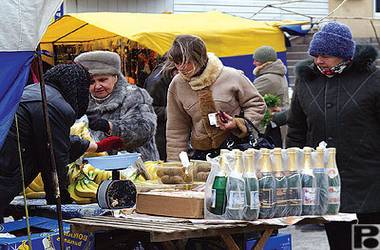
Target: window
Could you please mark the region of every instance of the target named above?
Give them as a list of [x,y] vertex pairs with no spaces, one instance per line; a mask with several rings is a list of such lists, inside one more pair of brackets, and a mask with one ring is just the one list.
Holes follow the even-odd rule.
[[380,18],[380,0],[374,0],[374,17]]

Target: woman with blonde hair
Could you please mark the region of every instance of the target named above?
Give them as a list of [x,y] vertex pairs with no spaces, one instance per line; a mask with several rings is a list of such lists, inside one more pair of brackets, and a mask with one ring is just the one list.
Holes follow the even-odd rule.
[[[205,159],[207,154],[218,155],[220,148],[225,147],[226,139],[232,135],[238,138],[248,137],[247,119],[257,126],[263,117],[266,106],[261,96],[247,77],[240,71],[223,65],[219,58],[212,53],[208,53],[204,41],[199,37],[191,35],[178,35],[174,41],[172,46],[168,52],[168,63],[174,63],[179,73],[173,79],[169,87],[168,94],[167,127],[166,131],[167,139],[167,160],[178,160],[178,156],[181,151],[186,151],[189,144],[194,152],[192,159]],[[244,118],[236,116],[244,112]]]

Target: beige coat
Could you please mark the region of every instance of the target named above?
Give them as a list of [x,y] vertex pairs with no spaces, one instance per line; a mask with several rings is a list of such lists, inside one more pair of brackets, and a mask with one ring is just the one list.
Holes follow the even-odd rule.
[[289,104],[288,87],[288,83],[286,77],[286,68],[280,59],[279,59],[274,62],[268,62],[260,66],[256,67],[253,73],[256,75],[256,80],[255,78],[254,84],[259,93],[263,96],[266,94],[271,94],[280,97],[281,101],[281,107],[287,107]]
[[[213,54],[209,53],[209,60],[205,69],[201,75],[193,78],[188,81],[183,78],[181,74],[176,75],[169,86],[167,108],[167,160],[178,160],[178,156],[181,151],[186,151],[190,142],[193,149],[200,150],[206,150],[217,149],[225,140],[230,133],[210,125],[207,118],[207,114],[219,111],[223,111],[232,116],[238,115],[242,109],[246,118],[258,126],[263,117],[266,107],[262,97],[257,91],[251,82],[244,75],[241,71],[228,67],[223,66],[222,62]],[[238,128],[233,133],[240,137],[246,136],[247,130],[243,119],[237,119]],[[200,104],[199,97],[203,99],[201,106]]]

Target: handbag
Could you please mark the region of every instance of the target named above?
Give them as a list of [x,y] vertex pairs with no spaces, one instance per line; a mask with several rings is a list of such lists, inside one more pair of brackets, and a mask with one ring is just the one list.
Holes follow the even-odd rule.
[[[258,149],[262,148],[266,148],[271,149],[275,148],[275,145],[271,136],[262,133],[256,128],[252,122],[244,117],[240,116],[236,116],[245,120],[245,124],[247,128],[248,132],[248,133],[247,137],[243,138],[239,138],[233,135],[230,135],[222,145],[221,148],[225,148],[230,150],[234,149],[238,149],[242,151],[244,151],[250,148]],[[257,135],[257,137],[255,137],[254,131],[256,131]]]

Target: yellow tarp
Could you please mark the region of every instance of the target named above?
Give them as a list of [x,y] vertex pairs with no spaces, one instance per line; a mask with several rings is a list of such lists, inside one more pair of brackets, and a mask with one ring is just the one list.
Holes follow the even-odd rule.
[[272,25],[266,22],[255,21],[217,12],[196,13],[186,14],[156,14],[99,12],[97,13],[87,13],[69,14],[50,25],[41,42],[42,43],[52,43],[57,44],[89,42],[100,39],[106,39],[118,37],[123,37],[136,42],[161,54],[165,53],[170,47],[176,35],[183,34],[192,34],[200,36],[206,42],[208,50],[222,57],[252,54],[257,47],[264,45],[270,45],[278,52],[286,51],[283,32],[276,25]]

